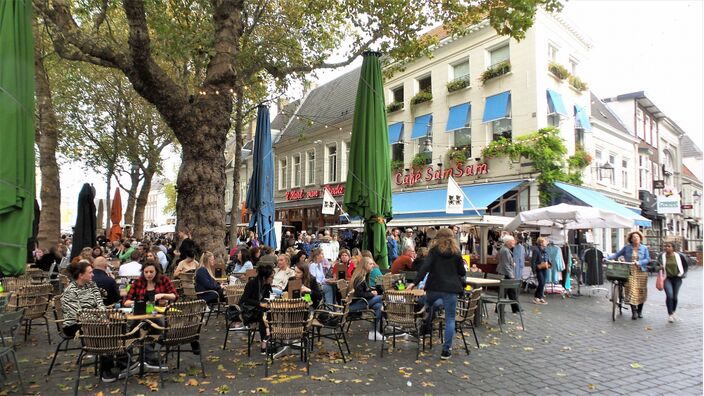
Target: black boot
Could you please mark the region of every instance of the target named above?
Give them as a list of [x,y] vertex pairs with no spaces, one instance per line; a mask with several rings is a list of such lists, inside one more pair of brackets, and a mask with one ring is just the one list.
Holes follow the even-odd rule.
[[638,306],[637,313],[638,318],[643,318],[642,314],[643,304],[639,304]]
[[637,310],[637,306],[633,305],[631,305],[632,319],[633,320],[637,320],[638,316]]

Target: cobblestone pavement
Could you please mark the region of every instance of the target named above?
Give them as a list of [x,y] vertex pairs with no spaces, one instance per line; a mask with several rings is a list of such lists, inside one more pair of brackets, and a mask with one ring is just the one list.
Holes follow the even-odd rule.
[[[649,279],[649,297],[641,320],[631,321],[629,311],[612,323],[610,303],[603,293],[564,300],[557,296],[549,296],[547,306],[532,305],[528,294],[523,294],[525,331],[519,329],[518,317],[509,314],[510,329],[501,334],[492,313],[487,325],[478,330],[482,349],[472,348],[468,357],[456,340],[451,361],[441,361],[439,344],[415,361],[415,345],[409,342],[398,342],[397,349],[379,358],[379,343],[366,341],[366,327],[352,327],[350,344],[353,354],[345,365],[340,359],[335,346],[327,340],[317,347],[312,360],[310,376],[306,376],[303,365],[294,355],[277,360],[269,378],[264,378],[263,357],[255,353],[248,360],[244,341],[238,339],[230,351],[221,350],[223,323],[211,324],[203,334],[203,347],[207,378],[199,377],[194,355],[184,354],[181,370],[168,374],[165,388],[159,386],[155,375],[130,379],[128,395],[145,394],[158,389],[159,393],[169,395],[198,394],[251,394],[261,393],[284,394],[387,394],[391,393],[426,394],[480,393],[490,395],[533,394],[538,395],[587,393],[617,395],[702,394],[702,269],[693,269],[683,283],[678,312],[684,321],[672,324],[667,322],[664,293],[656,291],[654,276]],[[27,389],[37,394],[70,394],[73,389],[75,355],[61,354],[53,374],[47,379],[46,372],[56,343],[49,346],[43,332],[36,328],[30,341],[18,346],[20,364]],[[91,372],[84,372],[80,394],[120,394],[122,382],[103,385]],[[0,394],[15,394],[18,390],[15,373],[10,372]]]

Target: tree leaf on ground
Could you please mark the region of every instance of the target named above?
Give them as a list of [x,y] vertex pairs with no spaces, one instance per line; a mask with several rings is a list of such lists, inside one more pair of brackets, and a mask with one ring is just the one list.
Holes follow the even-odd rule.
[[268,394],[269,392],[270,391],[266,388],[262,387],[258,387],[257,389],[256,387],[256,392],[259,393]]
[[523,347],[524,351],[530,352],[534,351],[534,348],[530,347],[524,347],[524,349]]
[[199,385],[199,381],[198,380],[194,378],[190,378],[186,383],[185,385],[188,386],[192,386],[194,387]]
[[229,393],[230,390],[229,386],[225,385],[223,385],[216,388],[215,387],[215,392],[218,394],[225,394]]
[[637,363],[633,363],[629,366],[634,369],[639,369],[645,367],[639,363],[635,362]]

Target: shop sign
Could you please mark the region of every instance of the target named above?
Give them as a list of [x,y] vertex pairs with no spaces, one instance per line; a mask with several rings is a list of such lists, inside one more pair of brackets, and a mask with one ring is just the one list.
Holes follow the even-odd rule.
[[680,202],[680,198],[678,194],[674,194],[669,196],[661,195],[657,195],[657,210],[658,214],[681,214]]
[[[322,189],[307,190],[303,189],[297,189],[285,192],[285,199],[288,201],[292,201],[308,199],[314,199],[322,197],[323,193]],[[343,196],[345,192],[345,183],[332,186],[324,186],[330,192],[332,196]]]
[[665,186],[664,180],[654,180],[653,183],[653,188],[658,189],[663,189]]
[[691,204],[682,204],[681,207],[681,209],[693,209],[693,205]]
[[486,163],[476,163],[469,165],[458,163],[454,167],[448,168],[440,168],[436,169],[432,164],[420,170],[411,170],[408,172],[397,172],[393,177],[396,185],[413,185],[422,182],[429,182],[435,180],[444,180],[450,177],[457,178],[468,176],[472,176],[488,174],[488,167]]

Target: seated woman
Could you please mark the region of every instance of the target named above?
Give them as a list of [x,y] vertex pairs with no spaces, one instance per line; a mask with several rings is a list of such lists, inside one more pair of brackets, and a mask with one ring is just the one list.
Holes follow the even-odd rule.
[[189,272],[194,271],[199,267],[199,263],[195,259],[194,253],[191,249],[187,249],[180,253],[185,256],[185,259],[181,260],[176,267],[174,271],[173,276],[175,279],[179,279],[181,274],[185,272]]
[[274,279],[272,284],[272,288],[273,292],[279,296],[282,294],[288,283],[288,279],[295,276],[295,271],[290,268],[290,256],[287,254],[280,254],[277,259],[277,266],[274,270]]
[[244,274],[247,270],[251,270],[255,267],[250,259],[250,251],[245,246],[241,246],[238,250],[237,254],[236,263],[231,273],[236,276],[240,276],[240,280],[245,281]]
[[[221,285],[215,279],[214,273],[215,265],[215,258],[212,252],[205,252],[201,257],[201,266],[196,270],[195,277],[195,288],[196,292],[201,293],[200,298],[206,301],[207,304],[211,304],[220,301],[225,301],[224,292]],[[212,293],[202,293],[202,292],[212,291]]]
[[257,276],[248,281],[245,287],[240,303],[243,312],[242,314],[245,325],[254,323],[258,323],[261,343],[261,352],[266,354],[266,345],[267,333],[263,318],[264,313],[268,307],[266,300],[272,292],[271,284],[274,278],[274,270],[269,266],[261,266],[257,268]]
[[134,281],[127,295],[124,306],[129,307],[133,306],[135,301],[148,301],[162,305],[166,303],[175,301],[178,296],[177,291],[168,277],[162,274],[161,266],[155,259],[150,259],[145,261],[142,267],[142,275]]
[[374,309],[376,318],[368,335],[368,340],[383,340],[383,335],[376,330],[375,323],[381,327],[381,316],[382,298],[377,291],[372,289],[369,285],[369,280],[370,274],[375,264],[373,260],[367,257],[363,257],[361,261],[356,267],[352,276],[350,283],[353,286],[355,298],[362,298],[366,300],[354,300],[351,304],[349,310],[351,312],[360,311],[367,308]]
[[[73,338],[80,329],[80,325],[77,321],[77,316],[78,312],[84,309],[105,309],[102,296],[97,286],[93,281],[93,268],[89,261],[85,260],[81,260],[76,263],[69,265],[68,269],[71,280],[61,296],[61,303],[64,319],[62,330],[66,336]],[[108,383],[116,381],[118,379],[112,371],[114,364],[114,360],[109,357],[101,357],[101,362],[100,364],[102,381]]]
[[[301,295],[310,294],[312,303],[311,307],[314,308],[318,307],[323,298],[323,295],[319,285],[316,280],[315,277],[310,274],[309,264],[305,262],[301,262],[295,268],[295,279],[300,280],[302,284],[301,289]],[[291,294],[287,286],[284,291],[288,291],[291,298]]]
[[[344,248],[340,250],[338,259],[335,264],[336,266],[339,265],[344,265],[345,267],[348,272],[351,265],[351,258],[350,251]],[[350,278],[353,271],[346,274],[346,278]],[[337,276],[337,274],[334,275]]]

